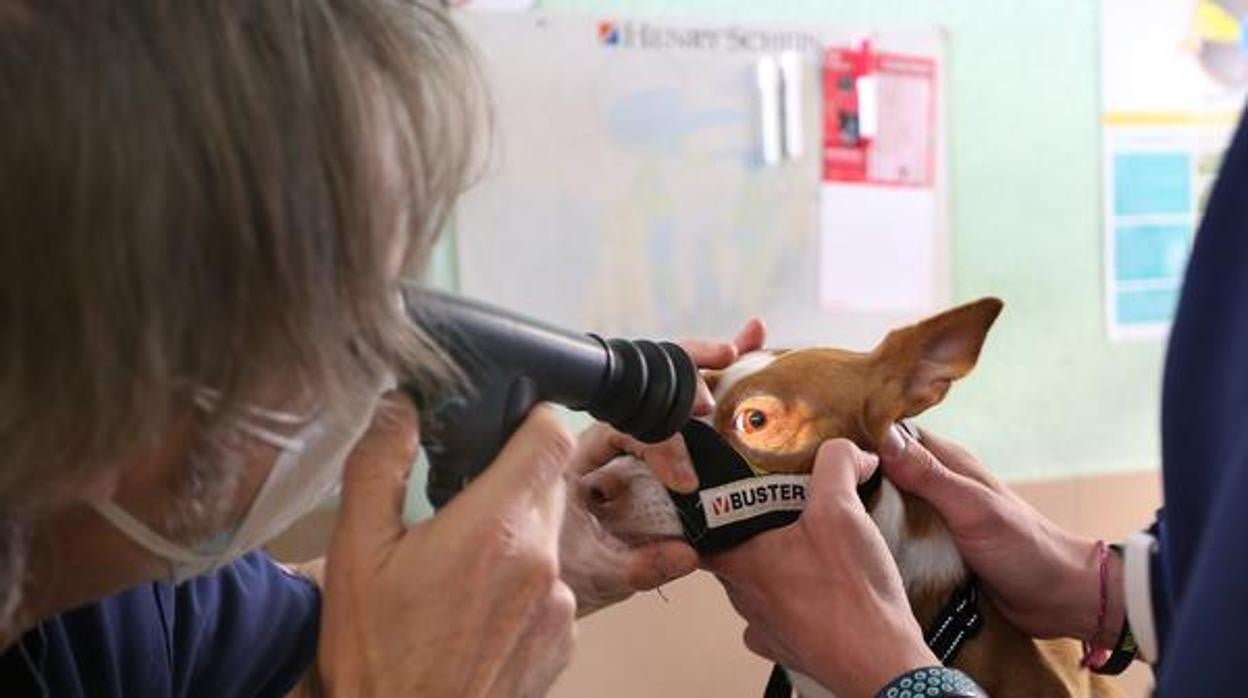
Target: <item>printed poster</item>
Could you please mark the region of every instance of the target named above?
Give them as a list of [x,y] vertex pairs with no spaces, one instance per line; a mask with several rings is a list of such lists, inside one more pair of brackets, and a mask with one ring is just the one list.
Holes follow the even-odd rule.
[[927,187],[932,185],[935,155],[935,62],[929,58],[891,53],[876,53],[865,43],[860,49],[833,48],[826,51],[823,70],[824,120],[824,151],[823,180],[829,182],[863,182],[880,185]]
[[1102,52],[1105,290],[1106,322],[1111,340],[1154,339],[1167,333],[1176,306],[1189,251],[1211,185],[1240,114],[1248,81],[1248,0],[1102,0]]
[[[940,303],[938,226],[940,215],[935,185],[937,142],[937,76],[935,60],[925,57],[874,51],[866,41],[858,48],[830,48],[825,52],[823,70],[823,162],[820,195],[820,302],[824,308],[919,314],[934,310]],[[881,273],[887,273],[887,283],[879,283]]]

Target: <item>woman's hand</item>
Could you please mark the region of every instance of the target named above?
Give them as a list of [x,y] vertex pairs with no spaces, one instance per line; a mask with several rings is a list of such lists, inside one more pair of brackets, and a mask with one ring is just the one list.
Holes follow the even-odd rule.
[[318,669],[326,694],[359,696],[442,695],[469,696],[542,696],[566,664],[571,652],[575,602],[572,593],[559,577],[558,542],[565,502],[563,471],[574,442],[550,407],[537,406],[508,442],[494,462],[434,518],[409,528],[401,519],[407,476],[418,445],[416,411],[405,397],[390,398],[350,457],[344,471],[340,513],[332,538],[326,564]]
[[923,641],[922,632],[912,614],[899,573],[884,540],[858,498],[856,486],[873,474],[879,460],[843,439],[823,443],[816,456],[807,506],[796,524],[757,535],[740,546],[706,559],[706,566],[720,578],[735,609],[749,622],[743,639],[750,650],[815,679],[838,696],[871,696],[895,677],[909,670],[939,664]]
[[[895,427],[881,448],[882,467],[894,485],[931,503],[943,517],[965,562],[974,570],[1003,614],[1021,630],[1037,637],[1073,637],[1085,639],[1094,635],[1100,600],[1099,559],[1094,541],[1063,530],[1000,483],[973,456],[960,447],[924,431],[920,443]],[[1097,647],[1113,647],[1123,621],[1122,574],[1119,556],[1109,555],[1107,589],[1109,593],[1107,613],[1100,633],[1091,639]]]
[[[638,591],[649,590],[686,575],[697,569],[698,556],[681,538],[680,521],[643,524],[640,536],[625,535],[638,518],[646,515],[648,504],[663,505],[675,513],[665,489],[653,473],[660,473],[669,485],[696,489],[696,479],[680,435],[658,445],[643,444],[602,424],[593,425],[581,435],[568,472],[568,504],[560,544],[562,577],[575,593],[578,615],[584,615],[623,600]],[[620,453],[632,454],[621,459]]]
[[[664,487],[683,492],[694,492],[699,484],[682,437],[677,435],[659,444],[644,444],[603,424],[596,424],[582,433],[568,469],[568,504],[561,541],[561,564],[564,579],[575,592],[579,615],[584,615],[686,575],[697,569],[698,555],[681,539],[682,531]],[[720,369],[732,364],[739,355],[762,348],[766,331],[760,320],[751,319],[732,342],[689,340],[680,343],[699,368]],[[704,381],[699,381],[693,413],[702,417],[715,409],[711,393]]]

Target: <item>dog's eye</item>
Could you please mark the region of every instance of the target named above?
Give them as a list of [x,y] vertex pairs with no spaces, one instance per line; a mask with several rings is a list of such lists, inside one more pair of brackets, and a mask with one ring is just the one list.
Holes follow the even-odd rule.
[[738,431],[746,433],[754,433],[766,427],[768,420],[767,415],[761,410],[753,408],[748,408],[739,412],[736,419],[735,427]]
[[742,399],[732,407],[730,422],[722,426],[724,434],[734,446],[745,449],[754,457],[777,456],[808,452],[813,453],[819,439],[819,424],[812,406],[800,399],[787,400],[770,394],[753,394]]
[[749,410],[746,417],[746,422],[748,426],[757,429],[761,429],[766,425],[767,421],[766,415],[761,410]]

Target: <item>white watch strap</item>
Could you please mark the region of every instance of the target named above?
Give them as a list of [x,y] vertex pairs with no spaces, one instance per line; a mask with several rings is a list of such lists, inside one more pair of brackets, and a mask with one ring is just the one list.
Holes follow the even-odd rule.
[[1155,663],[1160,657],[1152,599],[1151,576],[1151,558],[1157,547],[1156,539],[1147,532],[1136,532],[1129,535],[1124,543],[1124,580],[1127,617],[1141,658],[1150,663]]

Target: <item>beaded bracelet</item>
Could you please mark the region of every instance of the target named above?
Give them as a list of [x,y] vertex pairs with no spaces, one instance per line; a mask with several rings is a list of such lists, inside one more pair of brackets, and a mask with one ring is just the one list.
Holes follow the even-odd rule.
[[[1109,675],[1117,675],[1126,670],[1137,657],[1138,647],[1131,629],[1129,620],[1124,610],[1123,623],[1117,640],[1112,651],[1107,659],[1098,666],[1089,667],[1095,673]],[[1121,544],[1111,544],[1109,547],[1113,554],[1122,559],[1123,551]]]
[[958,670],[942,666],[933,666],[910,671],[896,678],[877,693],[877,698],[985,698],[986,694],[968,677]]
[[1103,665],[1109,658],[1111,654],[1110,650],[1094,646],[1092,639],[1101,633],[1104,628],[1108,605],[1108,564],[1109,552],[1104,540],[1096,540],[1096,552],[1098,557],[1099,577],[1099,601],[1095,628],[1090,636],[1083,641],[1083,656],[1081,662],[1082,667],[1094,670]]

